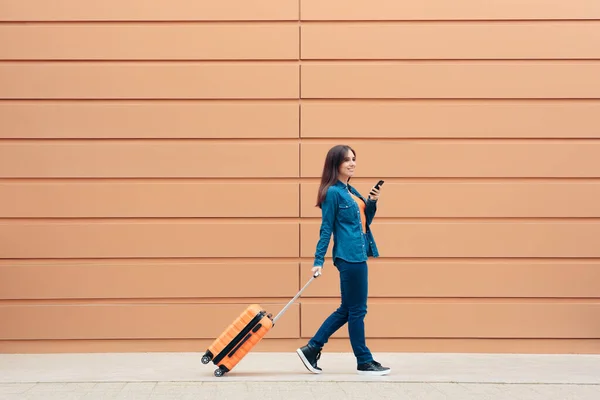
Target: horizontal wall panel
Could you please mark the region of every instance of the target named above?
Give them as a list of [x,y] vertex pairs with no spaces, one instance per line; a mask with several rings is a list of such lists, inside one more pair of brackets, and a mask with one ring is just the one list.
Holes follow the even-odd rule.
[[0,56],[4,60],[219,60],[298,59],[299,32],[297,24],[183,24],[171,23],[149,24],[121,23],[115,24],[46,24],[8,25],[0,26],[0,42],[6,43]]
[[[563,354],[600,354],[600,339],[472,339],[450,338],[403,338],[383,339],[371,338],[368,342],[369,349],[374,352],[469,353],[482,353]],[[207,348],[214,339],[181,339],[117,340],[20,340],[0,341],[0,352],[4,354],[84,353],[161,352],[196,352],[200,349]],[[267,335],[252,352],[288,352],[306,344],[306,339],[272,339]],[[349,339],[336,337],[329,340],[327,346],[327,352],[337,352],[352,353]]]
[[[247,304],[168,304],[124,304],[104,305],[0,305],[0,319],[8,323],[0,324],[0,339],[8,340],[13,339],[26,340],[55,339],[70,340],[93,339],[213,339],[219,336],[246,308]],[[287,314],[269,336],[273,338],[297,338],[299,333],[299,306],[295,305],[289,309]],[[279,311],[284,304],[264,304],[271,310]]]
[[[546,338],[550,339],[565,338],[599,338],[600,333],[597,316],[600,312],[600,303],[562,303],[558,302],[530,303],[488,303],[484,302],[464,303],[384,303],[370,304],[366,321],[366,334],[368,338],[493,338]],[[322,322],[337,306],[333,304],[304,304],[302,306],[301,323],[302,337],[312,337]],[[348,337],[348,332],[344,326],[332,337]]]
[[489,101],[451,100],[428,100],[342,101],[310,100],[302,102],[302,137],[311,138],[343,137],[345,138],[376,137],[403,138],[418,137],[433,138],[599,138],[600,133],[595,124],[590,124],[600,113],[600,102],[593,100],[578,101],[574,100],[511,100]]
[[49,3],[45,0],[3,0],[0,12],[0,21],[171,21],[175,20],[184,21],[255,20],[298,20],[298,2],[294,0],[221,0],[217,2],[210,1],[184,0],[153,0],[151,7],[146,0],[106,0],[100,3],[88,2],[82,2],[78,0],[62,0]]
[[299,110],[296,102],[242,101],[91,101],[67,101],[0,101],[0,118],[3,122],[3,128],[0,132],[0,138],[102,138],[265,138],[298,138]]
[[400,23],[349,23],[305,24],[302,28],[302,59],[587,59],[600,58],[600,21],[564,21],[560,22],[422,22]]
[[189,99],[297,98],[299,93],[298,76],[298,65],[279,63],[186,63],[162,62],[143,63],[129,62],[88,62],[66,63],[38,62],[34,63],[18,62],[8,62],[0,64],[0,98],[9,99],[164,99],[174,98]]
[[0,218],[13,217],[68,217],[195,217],[299,217],[299,185],[295,183],[219,183],[166,181],[160,182],[136,181],[110,182],[102,181],[82,182],[78,181],[56,182],[16,182],[10,181],[0,182]]
[[[600,217],[600,182],[529,182],[525,181],[520,183],[508,182],[476,182],[468,183],[464,182],[442,183],[386,182],[382,187],[377,217],[492,217],[496,218],[509,217]],[[303,217],[321,217],[321,210],[315,206],[319,183],[303,183],[301,188],[302,198],[301,212]],[[366,197],[372,186],[376,184],[376,180],[372,182],[355,182],[351,184]]]
[[558,0],[493,0],[484,2],[476,0],[459,0],[452,2],[451,6],[444,0],[438,0],[428,1],[426,8],[421,2],[400,2],[396,0],[301,0],[301,12],[302,20],[466,20],[541,19],[600,19],[600,4],[594,0],[576,0],[569,2]]
[[369,63],[363,62],[343,63],[311,63],[302,65],[302,98],[478,98],[600,98],[600,79],[595,79],[600,69],[600,63],[591,61],[551,62],[506,61],[490,62],[460,62],[440,61],[438,62],[413,62],[409,63],[393,62]]
[[[547,258],[562,257],[584,258],[589,257],[600,257],[600,246],[598,246],[600,235],[600,222],[594,221],[535,222],[527,221],[476,221],[472,222],[456,221],[439,222],[433,221],[411,222],[388,222],[376,219],[371,228],[373,232],[381,257],[543,257]],[[315,249],[319,236],[319,220],[302,222],[301,227],[301,257],[314,257]],[[332,237],[327,255],[331,255],[333,241]]]
[[[91,299],[190,298],[293,297],[298,289],[298,262],[263,263],[226,261],[215,263],[167,261],[159,263],[153,260],[136,262],[110,261],[90,263],[67,263],[43,261],[24,265],[20,264],[0,263],[0,281],[11,285],[0,284],[0,299]],[[268,276],[278,285],[261,285],[264,276]]]
[[299,236],[298,224],[291,222],[265,222],[255,221],[237,222],[208,220],[124,221],[115,220],[103,221],[11,221],[0,221],[0,258],[118,258],[187,257],[298,257]]
[[[180,140],[182,141],[55,141],[47,142],[23,141],[8,141],[0,144],[0,177],[92,177],[96,178],[105,177],[131,178],[140,177],[170,177],[298,177],[298,143],[272,143],[208,142]],[[270,164],[274,164],[278,168],[273,168]]]
[[[592,141],[561,141],[551,142],[529,141],[471,141],[467,140],[443,141],[413,141],[341,140],[353,147],[357,154],[357,176],[381,179],[389,177],[600,177],[600,160],[598,156],[600,149],[600,142]],[[339,142],[305,142],[301,146],[301,177],[320,177],[327,151]]]
[[[492,298],[534,298],[538,297],[549,298],[600,298],[600,261],[586,262],[573,260],[559,261],[544,261],[522,260],[512,262],[508,261],[479,261],[475,260],[445,261],[398,261],[390,262],[377,259],[369,259],[369,294],[370,298],[383,297],[391,298],[402,297],[467,298],[471,297]],[[339,273],[331,263],[327,263],[317,284],[311,285],[303,294],[303,298],[318,297],[340,297]],[[301,265],[302,281],[308,280],[311,275],[312,262],[306,262]]]

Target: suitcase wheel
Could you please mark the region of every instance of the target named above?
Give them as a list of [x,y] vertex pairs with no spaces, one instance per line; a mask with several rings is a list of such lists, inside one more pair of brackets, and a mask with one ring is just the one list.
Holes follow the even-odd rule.
[[202,358],[201,357],[201,362],[204,364],[208,364],[213,359],[213,355],[211,351],[209,350],[207,350],[204,354]]
[[220,368],[218,368],[214,371],[214,375],[217,377],[222,377],[224,375],[225,371],[224,371]]

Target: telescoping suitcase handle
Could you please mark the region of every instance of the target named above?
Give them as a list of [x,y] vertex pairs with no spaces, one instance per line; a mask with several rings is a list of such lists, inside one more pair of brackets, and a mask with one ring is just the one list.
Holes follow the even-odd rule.
[[287,310],[301,295],[307,287],[311,284],[313,280],[317,278],[322,274],[318,270],[304,286],[284,308],[277,314],[273,320],[273,326],[275,323]]

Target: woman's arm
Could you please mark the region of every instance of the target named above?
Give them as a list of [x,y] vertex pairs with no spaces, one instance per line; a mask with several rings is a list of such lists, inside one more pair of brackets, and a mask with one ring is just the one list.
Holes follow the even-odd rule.
[[323,267],[325,255],[329,246],[333,228],[337,214],[338,203],[336,193],[329,189],[321,206],[322,216],[320,230],[320,237],[317,243],[313,267]]
[[375,216],[377,209],[377,202],[379,198],[380,192],[380,188],[374,186],[370,191],[366,204],[365,213],[367,221],[367,224],[371,224],[371,223]]
[[377,209],[377,200],[373,200],[369,197],[366,202],[365,214],[368,226],[369,225],[370,225],[375,216]]

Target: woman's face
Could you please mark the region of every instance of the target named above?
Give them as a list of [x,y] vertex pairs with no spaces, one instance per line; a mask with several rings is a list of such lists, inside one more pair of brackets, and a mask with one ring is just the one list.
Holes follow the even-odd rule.
[[338,170],[339,174],[339,179],[344,182],[347,182],[348,179],[354,175],[356,164],[356,158],[354,154],[351,150],[348,150],[346,157],[340,165]]

